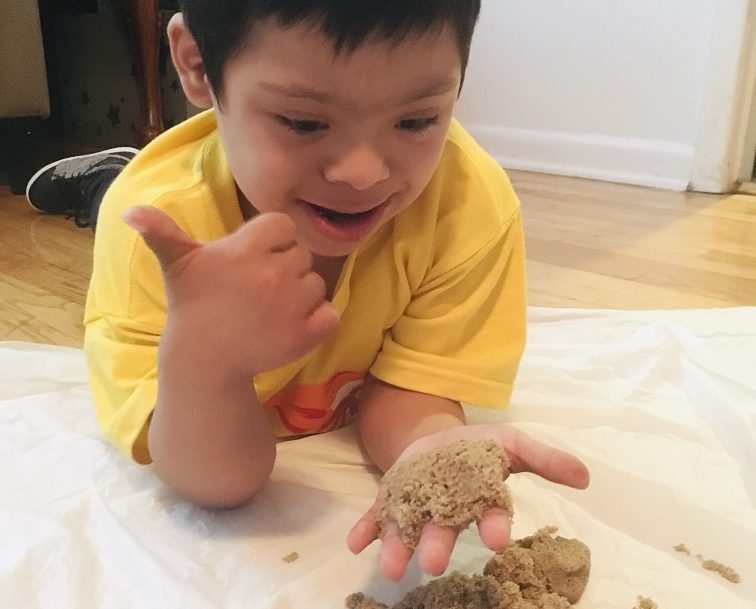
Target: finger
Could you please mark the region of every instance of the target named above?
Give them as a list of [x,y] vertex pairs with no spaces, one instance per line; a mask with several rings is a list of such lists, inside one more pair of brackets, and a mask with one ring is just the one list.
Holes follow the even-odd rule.
[[333,334],[338,328],[340,321],[340,313],[329,301],[325,300],[326,289],[324,280],[316,272],[309,272],[302,280],[302,290],[300,303],[306,312],[305,327],[305,333],[312,338],[314,344],[321,342]]
[[513,435],[510,442],[506,442],[511,463],[510,471],[515,472],[531,472],[553,482],[579,489],[587,488],[590,481],[590,475],[588,469],[582,461],[569,453],[541,443],[531,438],[518,430],[507,428]]
[[347,544],[350,550],[354,553],[359,553],[374,541],[380,536],[380,528],[378,524],[378,514],[385,500],[386,493],[385,488],[380,486],[377,497],[369,509],[352,528],[347,537]]
[[500,508],[488,508],[483,514],[480,520],[477,524],[480,537],[486,546],[493,551],[497,551],[505,547],[509,542],[511,535],[511,522],[509,514],[504,510]]
[[326,285],[324,279],[314,271],[311,271],[301,278],[300,287],[300,293],[297,302],[308,315],[312,314],[320,305],[326,301]]
[[450,527],[445,527],[431,523],[427,523],[424,528],[417,548],[419,564],[423,571],[435,576],[441,575],[448,566],[449,560],[458,536],[458,532]]
[[251,219],[235,232],[233,236],[234,240],[242,241],[247,245],[251,245],[261,250],[276,253],[284,252],[296,246],[295,229],[294,223],[287,214],[275,212],[269,212],[260,214]]
[[313,346],[324,341],[335,333],[338,329],[340,322],[340,315],[337,309],[328,301],[323,301],[308,317],[305,322],[305,333],[311,337]]
[[301,278],[304,277],[311,271],[313,263],[313,257],[309,250],[297,244],[280,253],[278,258],[284,266],[292,272],[296,276]]
[[376,513],[378,509],[377,501],[366,514],[352,527],[347,536],[347,546],[352,553],[357,554],[361,552],[379,537],[379,527],[376,520]]
[[404,574],[412,555],[412,550],[407,547],[401,539],[396,524],[391,524],[388,529],[384,537],[379,558],[379,571],[383,576],[392,581],[399,581]]
[[122,216],[123,220],[141,235],[148,246],[156,255],[161,265],[165,269],[189,252],[201,246],[190,237],[163,211],[150,206],[138,206],[127,209]]

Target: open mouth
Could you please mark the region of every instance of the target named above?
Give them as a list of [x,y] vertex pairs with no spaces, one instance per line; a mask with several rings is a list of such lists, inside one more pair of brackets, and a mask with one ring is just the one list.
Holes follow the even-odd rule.
[[336,211],[310,203],[311,208],[315,211],[315,213],[326,220],[335,224],[346,224],[363,221],[371,217],[380,206],[380,205],[366,211],[352,213]]
[[378,225],[391,198],[391,196],[379,204],[365,211],[348,212],[338,211],[300,199],[300,201],[310,218],[313,226],[322,236],[331,241],[345,243],[354,243],[364,238]]

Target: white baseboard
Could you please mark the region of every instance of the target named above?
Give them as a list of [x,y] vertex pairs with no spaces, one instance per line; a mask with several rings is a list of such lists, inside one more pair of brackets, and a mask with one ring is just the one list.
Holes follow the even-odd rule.
[[470,124],[464,124],[466,128],[485,149],[505,168],[531,171],[653,187],[678,191],[687,191],[695,153],[695,146],[648,140],[539,131]]

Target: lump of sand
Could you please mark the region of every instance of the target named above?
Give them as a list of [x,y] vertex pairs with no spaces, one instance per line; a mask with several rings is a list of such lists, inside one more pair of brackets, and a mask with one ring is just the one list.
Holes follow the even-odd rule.
[[[523,597],[517,584],[511,581],[501,582],[491,576],[478,574],[470,576],[455,572],[447,576],[436,579],[411,591],[398,603],[390,609],[568,609],[572,606],[565,599],[554,594],[547,595],[537,601],[528,600]],[[347,600],[347,609],[389,609],[387,605],[378,602],[371,598],[358,593],[350,596]]]
[[[455,572],[448,576],[438,578],[408,593],[402,601],[394,605],[392,609],[440,609],[569,609],[581,596],[586,584],[590,569],[590,553],[587,547],[577,540],[551,536],[555,528],[544,528],[533,535],[513,542],[509,547],[495,555],[488,563],[483,574],[468,576]],[[389,607],[361,594],[353,594],[347,600],[347,609],[389,609]]]
[[515,541],[492,557],[484,569],[485,574],[494,576],[499,581],[511,580],[519,585],[525,598],[536,599],[547,593],[555,593],[565,598],[571,603],[577,602],[582,595],[588,580],[590,569],[590,549],[579,540],[552,536],[556,529],[551,526],[538,531],[533,535]]
[[432,522],[461,531],[480,517],[485,509],[495,506],[502,508],[511,516],[513,510],[510,495],[504,482],[509,470],[509,461],[504,451],[493,441],[460,440],[429,451],[418,454],[397,463],[385,474],[383,482],[386,490],[385,502],[376,517],[383,537],[390,522],[397,522],[401,538],[409,548],[416,547],[425,524]]

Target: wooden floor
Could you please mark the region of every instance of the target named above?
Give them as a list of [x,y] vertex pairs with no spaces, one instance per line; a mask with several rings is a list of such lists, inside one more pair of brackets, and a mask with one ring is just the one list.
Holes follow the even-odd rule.
[[[717,196],[671,192],[568,178],[518,172],[509,172],[523,203],[528,253],[530,305],[559,307],[640,308],[705,308],[756,304],[756,195]],[[81,347],[83,306],[91,267],[92,232],[76,228],[72,220],[35,214],[21,197],[14,197],[0,187],[0,339],[30,341]]]

